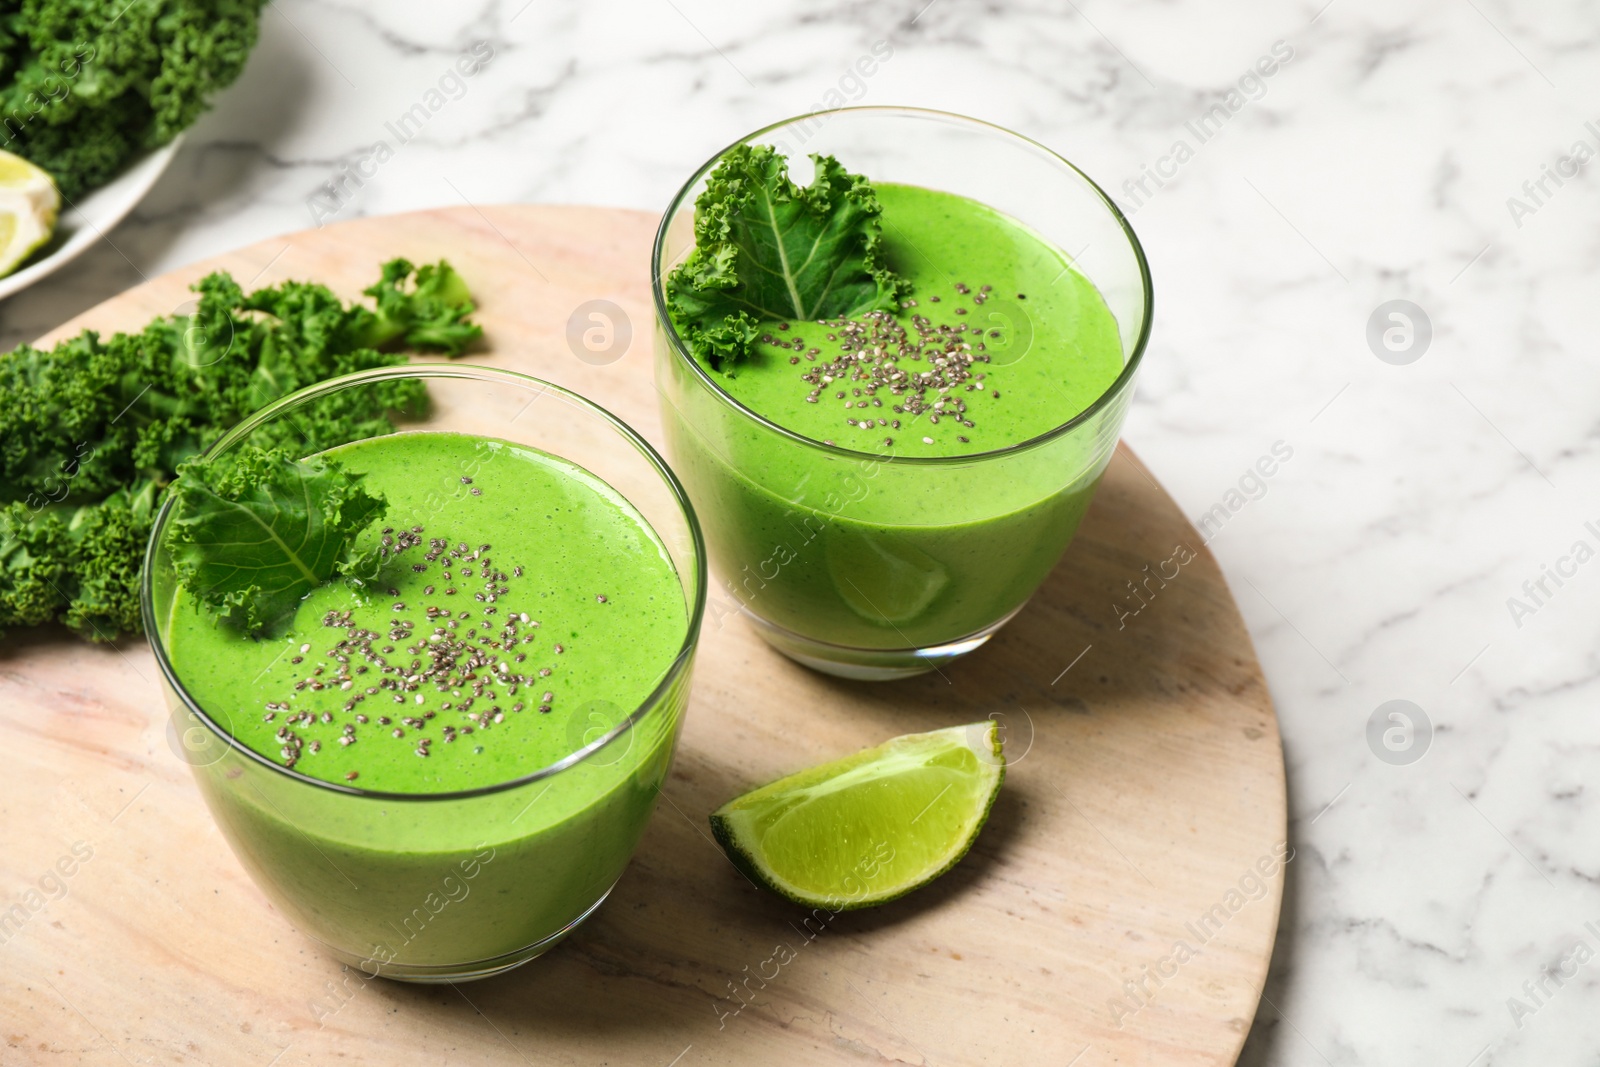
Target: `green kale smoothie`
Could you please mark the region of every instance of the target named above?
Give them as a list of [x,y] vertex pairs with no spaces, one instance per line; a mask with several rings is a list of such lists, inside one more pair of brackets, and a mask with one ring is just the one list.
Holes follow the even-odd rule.
[[[374,580],[328,582],[305,597],[287,631],[254,641],[221,624],[182,588],[171,599],[164,641],[177,678],[219,728],[290,775],[279,773],[218,744],[196,764],[209,803],[242,860],[302,931],[373,972],[427,974],[429,968],[500,959],[559,935],[603,898],[638,842],[670,758],[685,694],[680,681],[656,692],[677,661],[689,626],[684,593],[666,548],[644,518],[613,488],[571,462],[509,442],[460,434],[411,432],[363,440],[328,452],[388,502],[386,514],[360,535],[355,550],[382,548],[383,567]],[[633,726],[571,767],[509,789],[491,788],[533,775],[607,735],[638,711]],[[335,784],[320,788],[293,775]]]
[[[1124,365],[1117,324],[1095,287],[1071,266],[1070,257],[1013,219],[969,198],[913,186],[884,183],[873,186],[882,205],[884,256],[888,266],[913,286],[898,312],[832,324],[767,320],[753,355],[716,380],[732,398],[763,417],[807,438],[858,450],[902,456],[957,456],[1015,445],[1048,432],[1086,409],[1114,382]],[[890,385],[941,371],[934,360],[950,348],[963,346],[976,360],[960,379],[925,398],[890,392]],[[857,378],[858,363],[837,357],[887,348],[900,354],[892,370]],[[927,405],[923,411],[902,410],[912,398]],[[944,397],[949,415],[934,407]]]
[[[884,264],[912,284],[897,309],[820,322],[765,320],[751,356],[725,368],[658,347],[671,453],[703,521],[714,561],[731,596],[760,619],[806,639],[854,649],[904,650],[958,642],[1009,618],[1054,567],[1081,520],[1111,450],[1100,432],[1052,437],[998,459],[991,454],[1046,436],[1093,405],[1117,381],[1125,362],[1117,322],[1094,285],[1072,266],[1072,257],[1015,219],[962,195],[906,185],[876,182]],[[730,399],[785,432],[774,430],[727,403]]]

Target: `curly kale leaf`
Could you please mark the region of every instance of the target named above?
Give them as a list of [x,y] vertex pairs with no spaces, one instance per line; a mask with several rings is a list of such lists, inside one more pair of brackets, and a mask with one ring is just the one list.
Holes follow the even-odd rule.
[[816,174],[810,186],[800,187],[789,178],[786,158],[769,146],[741,145],[731,149],[713,171],[696,202],[694,251],[668,276],[666,291],[670,315],[695,356],[724,371],[751,354],[762,321],[851,317],[875,310],[894,310],[911,285],[884,265],[881,244],[881,204],[865,176],[849,173],[831,156],[812,155]]
[[139,153],[165,144],[199,117],[215,93],[238,77],[255,42],[264,0],[0,0],[0,147],[21,155],[50,172],[69,201],[110,180]]
[[141,558],[152,531],[158,485],[151,479],[121,489],[93,505],[51,505],[35,511],[19,501],[0,508],[0,630],[20,626],[35,626],[58,620],[89,641],[105,641],[140,630],[138,575]]
[[[474,307],[464,281],[445,261],[416,268],[407,260],[397,259],[384,265],[381,280],[363,292],[376,300],[377,310],[364,341],[368,347],[380,347],[397,338],[403,338],[407,345],[459,354],[482,336],[482,327],[465,320]],[[408,289],[405,282],[415,272],[415,284]]]
[[[356,371],[406,363],[404,354],[377,350],[402,344],[457,355],[482,332],[465,318],[476,308],[459,277],[445,262],[415,270],[402,259],[384,265],[380,310],[345,302],[323,285],[291,281],[246,295],[228,274],[212,274],[193,287],[199,297],[174,315],[155,320],[138,333],[102,337],[89,331],[47,350],[24,346],[0,356],[0,503],[21,499],[32,506],[93,501],[140,477],[169,482],[181,462],[200,453],[225,430],[273,400],[318,381]],[[423,383],[412,380],[384,383],[317,402],[280,429],[308,452],[391,431],[390,413],[418,417],[427,407]]]
[[348,473],[338,461],[324,457],[295,460],[290,452],[247,445],[222,457],[188,463],[171,489],[176,498],[166,542],[178,581],[227,624],[249,635],[277,630],[292,619],[303,596],[338,575],[351,561],[351,550],[358,535],[387,509],[384,499],[361,488],[359,475]]
[[[61,620],[92,641],[140,631],[136,580],[153,508],[182,463],[198,455],[241,419],[277,398],[324,379],[370,368],[405,364],[407,356],[374,346],[429,348],[455,356],[480,334],[467,318],[475,307],[458,275],[445,263],[416,269],[399,259],[384,266],[376,308],[345,303],[324,286],[293,281],[246,295],[227,274],[213,274],[195,285],[196,300],[138,332],[104,337],[89,331],[46,350],[24,345],[0,358],[0,630]],[[375,383],[316,401],[252,436],[254,443],[294,448],[299,456],[395,430],[395,417],[421,417],[428,406],[425,386],[415,379]]]

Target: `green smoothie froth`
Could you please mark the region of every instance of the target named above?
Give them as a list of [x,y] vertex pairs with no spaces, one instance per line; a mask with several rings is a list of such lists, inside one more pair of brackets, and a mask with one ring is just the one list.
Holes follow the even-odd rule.
[[320,779],[399,793],[437,793],[482,787],[523,777],[581,748],[627,717],[647,698],[678,652],[688,624],[677,575],[655,532],[614,490],[572,463],[508,442],[445,433],[406,433],[361,441],[329,452],[389,502],[385,521],[362,532],[356,551],[379,547],[384,563],[377,578],[362,585],[335,580],[304,597],[287,632],[267,640],[245,640],[182,591],[174,600],[168,642],[175,668],[196,701],[234,738],[281,765]]

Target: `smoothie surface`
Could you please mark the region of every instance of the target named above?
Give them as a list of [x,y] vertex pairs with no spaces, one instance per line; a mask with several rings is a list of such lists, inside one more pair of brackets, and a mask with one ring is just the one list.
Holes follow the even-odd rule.
[[[1124,367],[1117,322],[1093,284],[1071,266],[1071,257],[1018,221],[968,197],[909,185],[874,183],[882,208],[883,247],[887,266],[913,283],[913,291],[898,312],[829,323],[769,321],[762,324],[763,340],[731,376],[711,371],[713,380],[735,400],[772,422],[808,438],[867,452],[919,456],[952,456],[1000,449],[1042,435],[1084,411],[1109,388]],[[893,391],[896,370],[902,385],[925,373],[940,374],[939,352],[964,345],[975,358],[966,377],[945,389]]]
[[664,546],[644,518],[611,487],[571,462],[510,442],[455,433],[408,432],[356,442],[328,452],[388,500],[388,511],[357,540],[357,553],[381,541],[390,551],[379,578],[359,588],[343,580],[325,584],[305,597],[288,632],[261,640],[243,639],[180,589],[174,601],[166,640],[175,671],[197,703],[239,741],[276,763],[312,777],[368,790],[423,794],[480,788],[524,777],[593,742],[640,707],[672,664],[688,630],[687,610],[678,577]]

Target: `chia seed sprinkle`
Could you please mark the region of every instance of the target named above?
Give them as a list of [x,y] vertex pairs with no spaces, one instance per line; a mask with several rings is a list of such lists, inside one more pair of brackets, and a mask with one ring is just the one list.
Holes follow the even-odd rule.
[[[982,331],[970,331],[966,324],[953,325],[937,324],[920,313],[913,314],[908,327],[887,312],[874,311],[855,319],[823,320],[838,351],[799,375],[811,388],[805,402],[821,403],[826,388],[848,409],[885,406],[879,391],[891,396],[895,415],[927,415],[930,427],[946,416],[968,426],[967,402],[950,393],[973,391],[972,381],[982,379],[973,369],[991,358],[972,345]],[[888,420],[846,418],[846,425],[870,429],[890,424]],[[968,295],[972,290],[963,283],[957,291]],[[956,308],[957,314],[967,314],[967,308]]]
[[[355,622],[351,610],[325,612],[322,626],[343,631],[343,637],[317,656],[324,661],[294,685],[295,691],[333,689],[346,693],[337,725],[334,711],[320,709],[290,712],[276,739],[283,765],[291,767],[307,751],[318,754],[324,741],[337,741],[342,748],[357,743],[355,723],[368,724],[368,715],[354,713],[357,702],[386,690],[396,704],[418,704],[416,715],[401,715],[393,726],[388,716],[375,716],[393,738],[409,742],[420,759],[427,757],[432,739],[424,736],[427,722],[440,715],[443,741],[505,723],[506,712],[492,700],[503,694],[513,714],[535,705],[533,701],[509,703],[520,687],[533,684],[533,669],[521,666],[529,656],[517,646],[534,640],[540,622],[525,612],[507,611],[503,620],[490,618],[500,610],[492,606],[476,609],[483,621],[456,629],[472,612],[453,612],[434,603],[402,600],[398,589],[390,588],[392,620],[373,631]],[[460,567],[462,579],[479,579],[481,592],[466,590],[488,605],[511,594],[510,575],[496,569],[488,542],[473,550],[463,541],[454,547],[440,538],[424,539],[419,525],[406,532],[384,531],[386,557],[426,544],[423,556],[428,563],[439,562],[448,582],[451,567]],[[318,739],[302,738],[288,727],[322,723],[340,732]],[[266,723],[290,711],[288,703],[270,702],[262,709]],[[429,688],[445,697],[437,710],[425,707]],[[554,691],[545,691],[538,706],[547,715],[552,709]],[[488,711],[470,712],[474,700],[484,698]],[[414,618],[402,617],[413,611],[426,618],[421,633]],[[294,662],[300,664],[313,647],[306,642]],[[354,677],[371,672],[373,684],[358,684]],[[418,597],[434,597],[436,586],[426,585]],[[445,724],[443,720],[468,718],[474,725]],[[597,603],[610,603],[607,594],[594,594]],[[445,585],[443,595],[457,594],[455,586]],[[550,677],[551,667],[542,667],[537,676]],[[516,565],[512,575],[522,578],[525,568]],[[414,573],[426,570],[426,565],[410,564]],[[565,645],[555,644],[554,653],[565,653]]]

